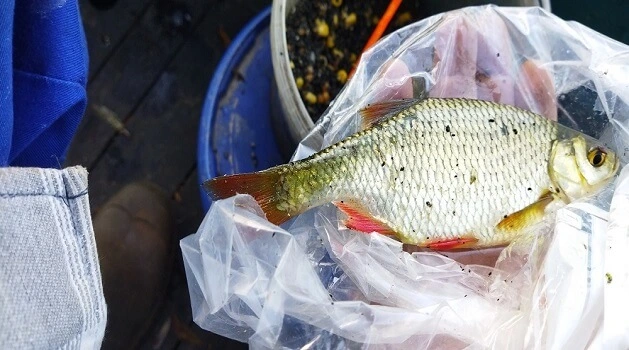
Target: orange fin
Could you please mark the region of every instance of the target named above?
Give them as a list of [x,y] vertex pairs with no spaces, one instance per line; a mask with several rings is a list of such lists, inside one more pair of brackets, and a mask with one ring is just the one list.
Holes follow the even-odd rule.
[[497,224],[497,229],[507,232],[518,232],[523,229],[541,221],[545,213],[545,209],[554,199],[554,198],[550,191],[545,191],[537,201],[518,211],[507,216]]
[[249,194],[255,199],[262,209],[269,221],[275,224],[279,224],[289,219],[292,213],[279,210],[278,206],[282,201],[278,194],[277,190],[280,180],[279,169],[277,167],[259,172],[221,176],[203,182],[203,186],[213,200],[227,198],[239,194]]
[[360,204],[354,201],[337,201],[332,203],[348,216],[348,218],[344,223],[347,228],[367,233],[376,232],[387,235],[394,235],[395,231],[385,223],[375,218]]
[[401,100],[396,100],[376,103],[367,105],[367,106],[359,111],[362,118],[362,126],[364,130],[388,118],[397,114],[413,105],[417,104],[422,99],[403,99]]
[[471,237],[461,237],[457,238],[454,238],[446,240],[442,240],[426,244],[426,247],[433,250],[442,251],[461,249],[474,248],[479,239]]

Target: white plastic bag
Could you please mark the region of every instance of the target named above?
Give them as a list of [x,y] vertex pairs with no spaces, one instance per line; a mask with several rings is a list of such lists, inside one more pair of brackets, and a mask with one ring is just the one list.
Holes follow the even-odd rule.
[[[388,348],[397,349],[566,348],[575,349],[604,344],[612,349],[627,343],[627,312],[603,310],[605,296],[626,307],[619,295],[628,294],[627,269],[629,223],[622,211],[628,211],[627,171],[623,171],[616,194],[613,183],[597,196],[568,206],[546,220],[532,236],[514,243],[506,248],[445,255],[428,251],[408,253],[398,241],[382,235],[357,233],[343,227],[336,209],[329,204],[305,213],[279,227],[270,224],[252,197],[241,195],[214,203],[197,233],[181,240],[195,321],[204,329],[248,343],[254,348]],[[537,8],[502,8],[487,6],[468,8],[432,17],[404,28],[384,38],[363,56],[356,73],[296,152],[294,159],[303,158],[357,131],[358,125],[357,111],[367,103],[422,94],[490,99],[530,109],[608,143],[626,164],[629,141],[629,48],[578,24],[565,22]],[[610,335],[601,333],[611,321]],[[607,213],[610,201],[614,204],[611,214]]]

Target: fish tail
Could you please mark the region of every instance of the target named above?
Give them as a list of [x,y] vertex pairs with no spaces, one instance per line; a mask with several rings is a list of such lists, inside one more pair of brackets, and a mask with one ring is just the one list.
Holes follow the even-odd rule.
[[289,219],[293,213],[282,205],[285,201],[285,196],[282,195],[282,179],[283,167],[280,166],[263,171],[253,173],[249,173],[221,176],[204,182],[203,186],[213,200],[224,199],[239,194],[249,194],[257,201],[269,221],[275,224],[279,224]]

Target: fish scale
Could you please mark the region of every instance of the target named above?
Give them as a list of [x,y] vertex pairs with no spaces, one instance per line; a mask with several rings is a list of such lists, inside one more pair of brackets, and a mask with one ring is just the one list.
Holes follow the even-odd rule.
[[403,242],[438,249],[457,247],[484,247],[508,243],[528,225],[540,221],[549,202],[565,203],[593,192],[610,181],[618,169],[618,159],[613,152],[599,145],[592,146],[581,136],[568,139],[559,135],[559,125],[540,116],[515,107],[477,100],[461,99],[427,99],[420,101],[399,101],[373,105],[363,111],[367,121],[377,121],[363,130],[305,159],[255,173],[224,176],[210,180],[205,185],[215,199],[246,193],[253,195],[271,222],[278,224],[311,208],[333,201],[347,215],[346,226],[366,233],[374,231],[394,235]]

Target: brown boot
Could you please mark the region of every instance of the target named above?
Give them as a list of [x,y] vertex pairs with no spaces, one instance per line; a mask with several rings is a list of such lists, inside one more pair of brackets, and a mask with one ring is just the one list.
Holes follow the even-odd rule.
[[147,183],[133,183],[125,187],[106,203],[94,218],[94,229],[102,276],[104,293],[108,309],[107,325],[102,349],[135,348],[150,326],[155,314],[163,303],[171,270],[175,245],[169,201],[163,192],[154,185]]

